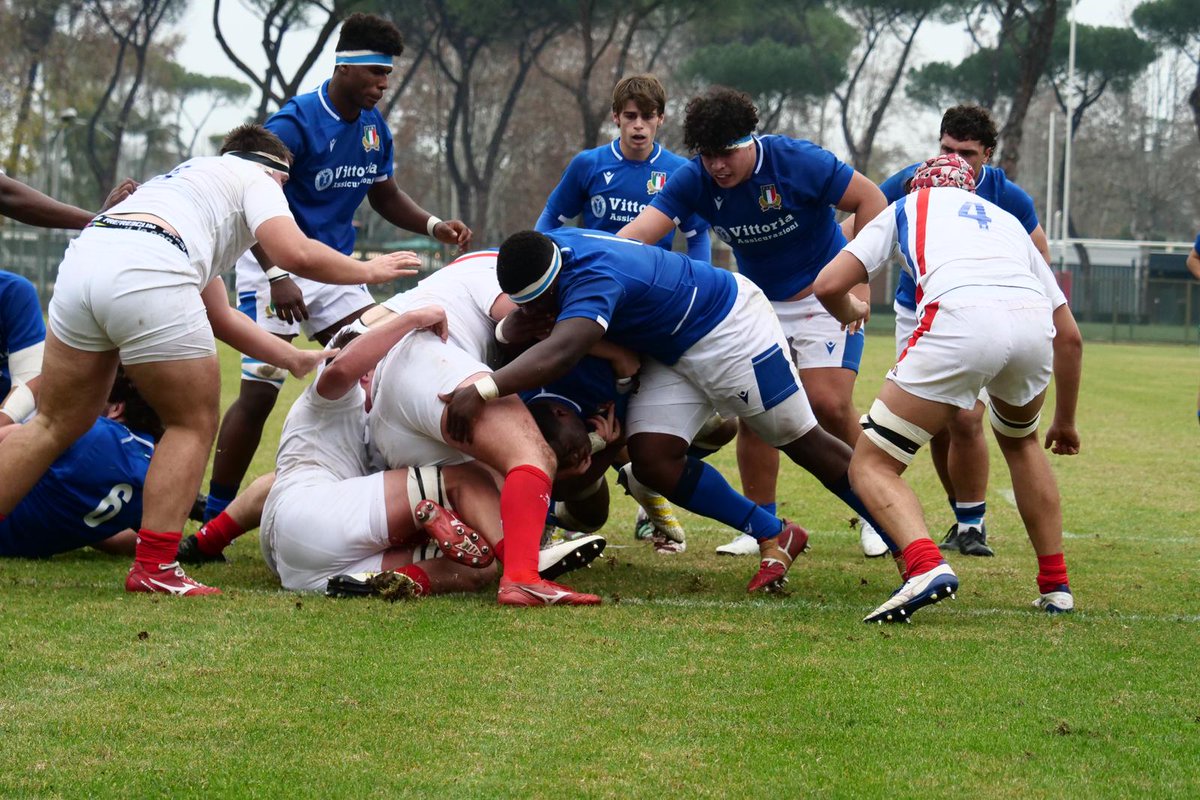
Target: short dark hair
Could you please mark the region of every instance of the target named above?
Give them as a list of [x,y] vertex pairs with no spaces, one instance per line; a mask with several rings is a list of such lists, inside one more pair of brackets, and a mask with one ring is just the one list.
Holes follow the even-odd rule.
[[292,153],[279,137],[267,130],[264,126],[257,124],[244,124],[233,129],[225,136],[220,149],[221,154],[236,151],[259,151],[278,157],[290,164],[293,159]]
[[614,114],[620,114],[629,101],[633,101],[643,115],[661,116],[665,113],[666,93],[661,82],[653,74],[643,74],[623,78],[615,87],[613,93],[612,110]]
[[560,468],[569,468],[580,462],[584,453],[590,453],[590,441],[585,423],[575,412],[562,402],[551,399],[535,398],[527,407],[544,438],[554,453]]
[[997,143],[997,131],[995,123],[987,109],[977,105],[958,105],[948,109],[943,116],[938,137],[948,134],[955,139],[962,141],[978,141],[987,149],[994,149]]
[[358,12],[348,16],[342,25],[336,47],[336,51],[355,50],[368,50],[396,57],[402,54],[404,47],[402,34],[393,22],[379,15]]
[[718,86],[690,100],[685,109],[684,132],[684,143],[691,153],[718,153],[727,150],[730,143],[754,132],[759,121],[758,110],[747,94],[725,87]]
[[518,292],[530,284],[546,271],[553,258],[554,244],[546,235],[531,230],[527,230],[513,234],[501,244],[497,257],[497,277],[501,288],[507,293],[512,294]]
[[165,428],[158,414],[140,394],[131,378],[127,374],[120,364],[107,400],[110,404],[124,403],[124,409],[121,416],[123,424],[132,430],[148,434],[156,440],[162,438]]

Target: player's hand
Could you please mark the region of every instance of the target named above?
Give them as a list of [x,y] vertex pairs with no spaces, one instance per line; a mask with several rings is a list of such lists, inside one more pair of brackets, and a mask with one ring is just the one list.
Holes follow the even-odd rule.
[[320,350],[302,350],[294,347],[295,352],[293,353],[289,364],[284,365],[294,377],[301,378],[305,376],[325,360],[335,357],[340,352],[339,348]]
[[115,205],[128,197],[139,187],[139,183],[130,178],[125,178],[113,188],[106,198],[100,209],[101,212],[106,211]]
[[864,327],[869,320],[870,314],[870,305],[852,294],[848,294],[847,298],[853,310],[853,319],[843,324],[841,328],[849,334],[853,334]]
[[456,246],[459,254],[465,253],[471,241],[473,235],[471,229],[460,220],[443,220],[434,227],[433,234],[436,240],[445,244]]
[[466,384],[447,394],[439,394],[439,398],[447,404],[445,432],[451,441],[469,444],[473,441],[473,423],[482,412],[485,402],[473,384]]
[[1080,436],[1074,425],[1062,423],[1055,419],[1047,431],[1045,437],[1044,447],[1059,455],[1077,455],[1080,450]]
[[410,251],[399,251],[382,255],[365,262],[366,272],[365,283],[370,284],[386,283],[402,277],[408,277],[418,274],[417,268],[422,264],[419,256]]
[[536,313],[524,306],[520,306],[508,315],[497,327],[502,330],[503,342],[507,344],[524,345],[545,339],[550,333],[554,325],[555,319],[553,315]]
[[588,424],[596,435],[603,439],[606,445],[610,445],[622,439],[622,431],[620,422],[615,415],[615,405],[610,402],[602,406],[601,413],[588,418]]
[[444,309],[438,306],[425,306],[406,312],[403,316],[414,324],[414,330],[428,330],[437,334],[444,343],[448,337],[448,322]]
[[290,278],[281,278],[269,284],[271,301],[277,315],[282,321],[291,324],[307,320],[309,316],[302,292],[294,281]]

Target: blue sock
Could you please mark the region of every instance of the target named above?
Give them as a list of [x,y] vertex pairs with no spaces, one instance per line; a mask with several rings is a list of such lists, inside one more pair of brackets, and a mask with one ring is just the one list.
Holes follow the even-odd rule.
[[782,522],[775,516],[737,492],[715,468],[693,457],[688,457],[684,472],[675,488],[666,496],[671,502],[698,514],[721,522],[731,527],[749,534],[757,539],[766,539],[778,535],[782,529]]
[[206,522],[219,515],[232,501],[236,496],[238,487],[224,485],[210,480],[208,497],[205,505],[204,520]]
[[777,505],[774,501],[770,503],[760,504],[760,507],[766,511],[773,516],[777,516]]
[[960,532],[970,527],[982,527],[986,511],[986,501],[974,503],[968,503],[954,502],[954,511]]
[[848,473],[844,473],[841,477],[830,483],[824,484],[827,489],[838,497],[856,512],[863,519],[873,527],[893,554],[897,553],[898,549],[890,537],[872,516],[850,485]]

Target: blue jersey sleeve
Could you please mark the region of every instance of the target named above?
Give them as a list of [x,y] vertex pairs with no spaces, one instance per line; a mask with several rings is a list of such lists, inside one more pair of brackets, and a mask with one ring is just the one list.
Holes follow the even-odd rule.
[[589,319],[598,323],[607,331],[611,323],[618,304],[624,293],[624,288],[615,277],[601,272],[591,272],[570,283],[565,289],[561,303],[558,321],[574,318]]
[[[585,187],[585,180],[588,167],[584,154],[578,154],[569,163],[558,184],[551,193],[540,218],[536,230],[542,232],[559,227],[566,221],[581,215],[586,194]],[[550,227],[542,227],[543,223]]]
[[46,332],[36,291],[32,283],[23,277],[10,273],[0,273],[3,279],[0,283],[0,357],[35,345],[45,340]]
[[906,185],[918,165],[914,164],[892,175],[882,183],[878,185],[889,203],[894,203],[906,194]]
[[[394,173],[394,148],[393,137],[389,127],[381,118],[381,123],[378,127],[381,139],[381,156],[380,161],[381,167],[381,171],[380,175],[390,179]],[[378,177],[376,182],[381,182]]]
[[657,193],[649,205],[674,220],[687,221],[695,214],[697,202],[700,193],[702,177],[700,173],[701,168],[696,161],[691,161],[670,176],[662,190]]
[[299,160],[303,157],[305,149],[305,139],[303,135],[300,121],[290,112],[289,107],[286,107],[270,117],[264,125],[269,131],[279,137],[292,153],[293,161]]
[[1193,249],[1200,253],[1200,234],[1198,234],[1194,243]]
[[778,188],[785,207],[805,205],[835,206],[840,201],[854,174],[853,168],[841,161],[830,152],[810,142],[796,140],[789,143],[788,147],[780,149],[779,158],[774,166],[777,173],[783,180],[783,185]]
[[711,241],[708,231],[708,227],[706,224],[703,229],[695,233],[687,238],[687,253],[690,258],[699,261],[711,263]]
[[1032,198],[1019,186],[1008,180],[1005,187],[1004,196],[1001,202],[996,204],[1017,218],[1021,223],[1027,233],[1031,233],[1040,225]]

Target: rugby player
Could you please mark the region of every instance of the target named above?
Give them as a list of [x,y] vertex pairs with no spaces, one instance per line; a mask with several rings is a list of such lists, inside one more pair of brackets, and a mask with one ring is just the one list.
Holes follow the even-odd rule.
[[954,153],[924,161],[911,178],[909,193],[869,223],[821,273],[814,286],[819,300],[845,325],[858,328],[870,316],[869,304],[849,294],[850,289],[882,272],[898,242],[905,268],[916,277],[919,324],[868,413],[850,467],[852,485],[902,550],[905,572],[902,586],[863,621],[907,621],[915,610],[953,595],[959,580],[929,535],[918,499],[901,477],[920,447],[948,425],[959,409],[973,408],[983,387],[990,396],[990,421],[1008,465],[1017,505],[1037,556],[1039,597],[1034,604],[1051,613],[1071,611],[1074,605],[1063,554],[1061,501],[1050,465],[1038,442],[1038,424],[1051,375],[1057,384],[1054,414],[1044,445],[1060,455],[1078,454],[1080,441],[1074,422],[1081,370],[1082,338],[1063,294],[1023,224],[1001,208],[975,195],[971,165]]

